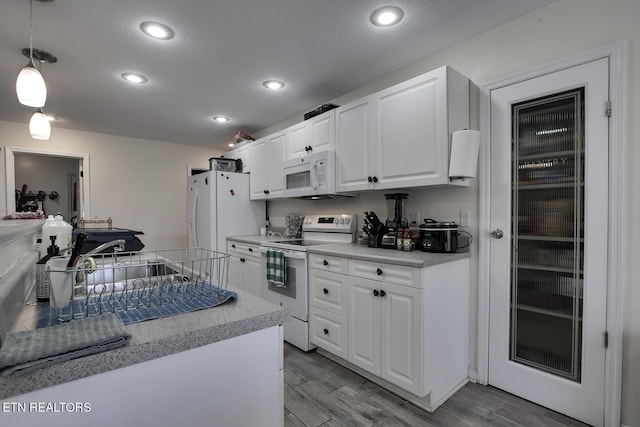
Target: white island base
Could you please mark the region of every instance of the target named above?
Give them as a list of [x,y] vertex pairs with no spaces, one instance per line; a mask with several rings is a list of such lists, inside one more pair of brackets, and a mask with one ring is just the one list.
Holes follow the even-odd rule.
[[4,427],[40,427],[50,425],[70,427],[159,426],[207,426],[226,427],[249,426],[282,426],[284,417],[283,386],[283,354],[282,325],[268,328],[156,359],[9,398],[0,402],[0,424]]

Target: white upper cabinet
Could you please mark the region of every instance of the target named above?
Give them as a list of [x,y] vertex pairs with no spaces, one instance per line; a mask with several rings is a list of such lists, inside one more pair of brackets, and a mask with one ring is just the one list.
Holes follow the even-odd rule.
[[247,173],[251,172],[251,157],[252,153],[251,146],[252,142],[249,142],[241,146],[235,148],[227,152],[224,156],[228,158],[241,160],[242,164],[242,173]]
[[284,159],[284,148],[287,135],[284,131],[269,136],[254,142],[251,151],[251,157],[252,161],[250,177],[250,200],[269,199],[278,198],[282,197],[283,184],[282,167],[282,163]]
[[292,126],[287,129],[288,137],[285,146],[285,159],[289,159],[301,157],[307,154],[324,151],[334,148],[335,134],[335,111],[332,110]]
[[[336,150],[339,161],[337,183],[338,191],[348,191],[372,189],[384,189],[449,184],[448,172],[451,135],[453,131],[469,127],[469,80],[449,67],[441,67],[339,108],[336,112]],[[468,181],[455,181],[456,185],[468,185]]]

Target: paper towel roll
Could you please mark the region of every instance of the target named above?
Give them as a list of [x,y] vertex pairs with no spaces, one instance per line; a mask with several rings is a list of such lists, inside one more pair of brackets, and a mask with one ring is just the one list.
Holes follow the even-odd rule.
[[480,132],[475,130],[461,130],[453,132],[450,159],[449,176],[451,179],[470,178],[475,178],[476,174],[480,140]]

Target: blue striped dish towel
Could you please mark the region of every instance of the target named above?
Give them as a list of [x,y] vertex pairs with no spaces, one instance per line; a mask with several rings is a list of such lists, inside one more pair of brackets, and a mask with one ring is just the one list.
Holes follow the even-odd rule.
[[282,288],[286,287],[286,261],[284,252],[279,250],[267,249],[266,260],[267,280],[273,282],[277,286]]

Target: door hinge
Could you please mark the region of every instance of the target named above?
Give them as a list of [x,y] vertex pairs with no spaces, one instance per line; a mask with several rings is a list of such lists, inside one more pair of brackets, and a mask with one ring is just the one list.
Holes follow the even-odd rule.
[[604,335],[604,347],[608,349],[609,337],[608,331],[605,331],[603,335]]
[[607,117],[611,117],[612,111],[612,104],[610,100],[609,99],[606,103],[606,109],[605,113]]

